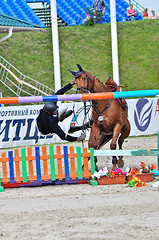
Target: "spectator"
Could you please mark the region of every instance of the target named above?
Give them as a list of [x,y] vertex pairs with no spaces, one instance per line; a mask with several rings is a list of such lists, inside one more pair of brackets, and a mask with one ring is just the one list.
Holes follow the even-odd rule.
[[94,14],[95,19],[95,23],[98,23],[98,19],[101,24],[102,22],[102,17],[104,14],[106,8],[105,4],[103,0],[95,0],[92,5],[92,7]]
[[84,21],[86,22],[87,21],[90,19],[90,14],[88,12],[87,15]]
[[152,16],[149,17],[149,19],[158,19],[158,17],[159,16],[155,15],[155,11],[153,9],[151,13],[152,13]]
[[144,19],[148,19],[148,9],[146,8],[145,7],[143,15]]
[[[64,109],[64,110],[60,116],[60,113],[59,108],[56,104],[56,102],[48,102],[44,105],[43,109],[41,109],[36,121],[37,121],[37,126],[42,135],[54,134],[54,133],[58,135],[62,140],[66,140],[71,142],[76,141],[82,141],[85,139],[85,135],[86,134],[82,133],[79,138],[71,136],[64,132],[64,128],[63,130],[58,124],[59,121],[63,121],[66,118],[71,115],[73,111],[72,110],[66,111],[67,109],[68,108]],[[63,94],[67,91],[72,88],[72,85],[74,85],[74,82],[68,84],[67,85],[55,93],[55,95]],[[82,126],[73,127],[73,129],[70,128],[69,132],[73,132],[77,131],[82,130],[85,126],[90,127],[90,123],[89,122]],[[68,127],[66,126],[64,125],[64,127]]]
[[132,21],[136,20],[136,14],[137,16],[135,9],[133,9],[133,5],[131,4],[130,3],[130,8],[127,9],[127,11],[128,21]]

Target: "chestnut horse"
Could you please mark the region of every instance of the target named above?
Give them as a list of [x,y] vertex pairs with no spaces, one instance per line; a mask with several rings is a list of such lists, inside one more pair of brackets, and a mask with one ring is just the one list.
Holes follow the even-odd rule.
[[[122,149],[123,141],[129,136],[130,132],[130,124],[128,120],[128,113],[127,109],[123,109],[120,105],[118,99],[104,99],[100,100],[92,100],[92,110],[93,126],[92,126],[88,143],[88,147],[91,148],[98,149],[111,140],[110,147],[111,150],[115,150],[117,141],[118,140],[119,149]],[[102,84],[98,79],[88,72],[82,69],[82,68],[78,63],[77,66],[79,70],[76,72],[69,69],[69,70],[75,77],[75,82],[80,93],[90,93],[111,92],[113,87],[117,91],[119,91],[119,86],[110,78],[107,80],[106,85]],[[123,156],[119,156],[118,161],[116,156],[112,156],[113,170],[118,166],[120,168],[124,166]],[[97,157],[94,162],[97,163]],[[97,164],[96,167],[97,169]]]

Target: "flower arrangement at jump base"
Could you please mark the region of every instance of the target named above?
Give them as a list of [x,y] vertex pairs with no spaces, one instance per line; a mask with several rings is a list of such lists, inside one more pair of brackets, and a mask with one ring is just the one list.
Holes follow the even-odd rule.
[[132,178],[132,180],[127,182],[130,187],[139,187],[146,186],[146,183],[141,181],[140,179],[133,175]]
[[127,177],[126,177],[127,182],[131,181],[134,175],[142,181],[146,182],[150,182],[153,181],[154,177],[154,173],[150,172],[152,171],[157,168],[156,167],[153,163],[150,167],[150,165],[146,166],[144,162],[140,161],[140,167],[136,167],[130,168],[129,167],[126,169],[127,173]]
[[145,163],[141,161],[140,162],[140,167],[126,168],[126,170],[128,173],[133,175],[134,174],[138,174],[149,173],[153,170],[157,168],[156,167],[153,163],[151,166],[149,165],[146,167]]
[[99,185],[116,184],[124,184],[126,179],[126,176],[127,172],[124,172],[122,169],[118,168],[117,168],[113,171],[114,170],[110,170],[106,167],[101,169],[97,172],[96,170],[92,176],[93,179],[95,177],[97,180]]

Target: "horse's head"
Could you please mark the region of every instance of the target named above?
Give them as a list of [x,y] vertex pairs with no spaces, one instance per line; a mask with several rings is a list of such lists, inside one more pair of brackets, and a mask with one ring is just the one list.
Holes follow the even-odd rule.
[[92,88],[93,90],[94,79],[92,75],[92,74],[89,73],[82,69],[82,68],[78,63],[77,66],[79,70],[79,71],[76,72],[69,69],[68,70],[73,74],[75,78],[75,82],[77,86],[77,91],[78,89],[80,93],[84,93],[91,92]]

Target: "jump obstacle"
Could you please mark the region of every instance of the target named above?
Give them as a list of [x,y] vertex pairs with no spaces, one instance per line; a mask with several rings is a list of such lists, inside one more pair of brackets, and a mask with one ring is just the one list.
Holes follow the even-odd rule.
[[[5,152],[1,154],[0,162],[2,165],[1,181],[1,185],[5,188],[15,187],[34,186],[39,186],[53,184],[51,185],[60,184],[71,184],[88,183],[88,181],[91,177],[93,171],[94,174],[95,168],[93,152],[92,148],[89,152],[86,147],[81,151],[81,147],[77,147],[75,152],[75,148],[71,146],[69,150],[67,146],[63,146],[63,151],[59,145],[55,149],[53,145],[49,145],[49,151],[46,146],[39,147],[35,147],[23,148],[21,150],[17,149],[13,151],[8,151],[8,153]],[[92,158],[89,163],[88,158]],[[83,164],[83,169],[81,168]]]
[[141,97],[154,96],[159,96],[159,89],[155,89],[151,90],[142,90],[134,91],[114,92],[110,92],[96,93],[76,94],[55,95],[45,96],[38,96],[18,97],[8,97],[0,98],[0,104],[15,104],[34,103],[39,102],[58,101],[68,101],[87,100],[104,99],[123,98]]
[[[4,188],[33,187],[47,185],[72,184],[79,184],[91,182],[91,177],[95,170],[94,156],[159,156],[159,149],[141,150],[95,150],[91,147],[90,151],[85,148],[76,147],[76,149],[73,147],[68,148],[67,146],[63,146],[63,149],[59,146],[54,147],[53,145],[49,145],[49,151],[46,146],[38,147],[33,147],[18,149],[2,153],[0,159],[1,169],[2,169],[0,181],[0,191],[4,191]],[[155,171],[155,176],[159,176],[159,171]],[[93,179],[92,185],[97,185]],[[88,161],[90,157],[91,161]]]

